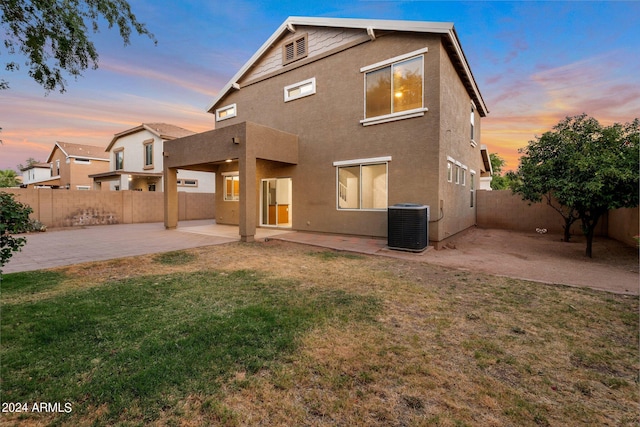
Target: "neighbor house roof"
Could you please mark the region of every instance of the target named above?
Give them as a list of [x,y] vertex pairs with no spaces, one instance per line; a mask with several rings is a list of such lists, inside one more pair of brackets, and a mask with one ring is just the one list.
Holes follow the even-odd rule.
[[213,112],[218,103],[233,89],[239,89],[239,82],[261,58],[265,54],[270,50],[277,41],[291,32],[295,32],[295,26],[335,27],[366,30],[370,37],[374,39],[376,31],[394,31],[442,34],[445,39],[445,45],[449,51],[466,88],[474,102],[478,111],[483,117],[488,114],[488,110],[477,85],[463,51],[453,24],[448,22],[434,22],[395,20],[382,20],[331,18],[289,17],[269,38],[220,91],[208,108],[208,112]]
[[101,147],[83,144],[78,144],[58,141],[54,146],[46,162],[51,162],[53,155],[57,147],[63,152],[66,157],[90,159],[93,160],[101,160],[108,161],[109,159],[108,154],[105,154],[103,146]]
[[26,171],[30,169],[41,168],[45,169],[43,168],[49,169],[50,167],[50,163],[33,163],[29,165],[26,166],[26,167],[19,169],[22,171]]
[[170,140],[195,134],[195,132],[171,124],[163,123],[143,123],[140,125],[116,134],[114,136],[105,151],[109,152],[114,144],[119,138],[145,130],[150,132],[163,140]]

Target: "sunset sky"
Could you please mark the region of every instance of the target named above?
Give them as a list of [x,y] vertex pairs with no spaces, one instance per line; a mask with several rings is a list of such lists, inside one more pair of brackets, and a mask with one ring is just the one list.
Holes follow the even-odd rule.
[[[288,16],[359,18],[453,22],[465,53],[490,113],[482,122],[482,144],[507,160],[506,170],[518,168],[517,150],[567,116],[586,113],[604,123],[629,122],[640,115],[640,2],[533,2],[476,1],[468,2],[345,0],[305,1],[234,1],[189,0],[177,2],[151,0],[130,0],[132,10],[157,38],[157,47],[145,36],[132,35],[132,45],[125,47],[117,31],[103,24],[94,38],[100,57],[98,70],[86,70],[80,79],[67,78],[68,88],[64,94],[53,92],[48,94],[27,76],[27,66],[16,72],[2,71],[0,76],[9,82],[11,88],[0,92],[0,169],[14,169],[29,158],[45,161],[56,141],[106,146],[115,134],[145,122],[166,122],[198,132],[213,128],[215,118],[205,110],[221,88],[268,38]],[[2,45],[0,49],[0,63],[21,59],[7,54]]]

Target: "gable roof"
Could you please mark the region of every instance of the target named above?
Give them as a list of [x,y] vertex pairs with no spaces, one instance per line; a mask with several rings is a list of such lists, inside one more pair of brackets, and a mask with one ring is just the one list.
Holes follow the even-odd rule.
[[51,162],[56,148],[60,149],[66,157],[81,158],[96,160],[109,160],[108,155],[104,153],[104,148],[101,147],[83,144],[78,144],[58,141],[54,146],[46,162]]
[[381,31],[415,32],[440,34],[444,36],[445,47],[447,48],[468,92],[473,100],[481,116],[486,116],[489,112],[477,85],[463,51],[453,24],[449,22],[437,22],[393,20],[356,19],[338,18],[289,17],[269,38],[220,91],[206,111],[212,113],[217,105],[231,90],[239,88],[238,83],[250,70],[269,50],[277,41],[291,32],[295,32],[295,26],[337,27],[366,30],[370,35],[374,35],[376,30]]
[[116,134],[115,135],[105,150],[108,152],[119,138],[145,130],[164,140],[170,140],[195,134],[195,132],[170,124],[163,123],[143,123],[140,125]]

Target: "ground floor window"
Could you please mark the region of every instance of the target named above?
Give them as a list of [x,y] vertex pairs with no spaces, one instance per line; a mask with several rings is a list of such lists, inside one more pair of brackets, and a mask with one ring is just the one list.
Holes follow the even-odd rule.
[[238,201],[239,199],[240,186],[238,173],[232,174],[224,175],[224,201]]
[[382,210],[387,208],[388,204],[388,161],[390,157],[387,158],[367,159],[356,161],[334,162],[334,166],[337,166],[337,205],[338,209],[352,210]]

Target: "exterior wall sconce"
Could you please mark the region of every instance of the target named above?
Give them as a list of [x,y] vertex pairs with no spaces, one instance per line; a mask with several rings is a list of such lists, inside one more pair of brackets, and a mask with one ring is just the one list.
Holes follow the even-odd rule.
[[232,140],[233,144],[237,144],[236,145],[240,143],[240,138],[238,137],[233,137]]

